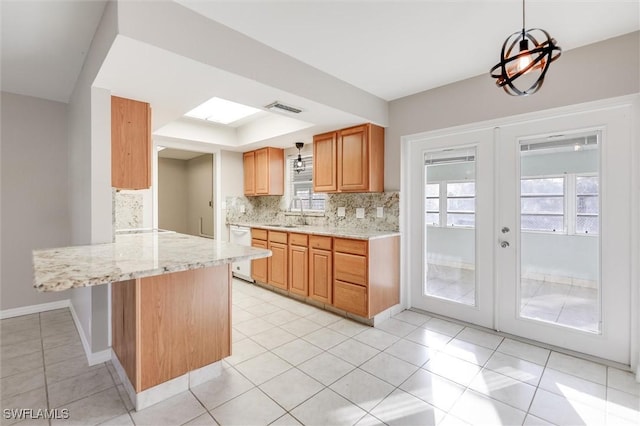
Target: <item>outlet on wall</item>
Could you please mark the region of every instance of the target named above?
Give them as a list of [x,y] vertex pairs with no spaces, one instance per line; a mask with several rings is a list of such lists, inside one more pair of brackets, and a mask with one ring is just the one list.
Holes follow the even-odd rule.
[[346,211],[345,207],[338,207],[337,210],[337,216],[340,217],[345,217],[346,215]]
[[356,208],[356,218],[361,219],[363,219],[365,216],[365,209],[363,208]]
[[243,205],[240,205],[239,209],[240,213],[245,213],[245,205],[241,204]]
[[382,207],[377,207],[376,211],[377,213],[377,217],[379,218],[383,218],[384,216],[384,208]]

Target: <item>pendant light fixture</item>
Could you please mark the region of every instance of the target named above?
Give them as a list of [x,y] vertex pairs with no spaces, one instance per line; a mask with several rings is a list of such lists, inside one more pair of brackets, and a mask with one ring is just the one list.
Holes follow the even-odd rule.
[[296,160],[294,160],[293,169],[298,173],[302,173],[305,169],[305,163],[302,159],[300,151],[303,148],[304,144],[303,142],[296,142],[295,145],[298,150],[298,156]]
[[[561,55],[561,49],[545,30],[537,28],[525,30],[525,0],[522,0],[522,30],[511,34],[505,41],[502,47],[500,62],[490,69],[491,77],[496,78],[496,85],[512,96],[528,96],[538,91],[542,85],[550,64]],[[513,84],[519,79],[520,88]]]

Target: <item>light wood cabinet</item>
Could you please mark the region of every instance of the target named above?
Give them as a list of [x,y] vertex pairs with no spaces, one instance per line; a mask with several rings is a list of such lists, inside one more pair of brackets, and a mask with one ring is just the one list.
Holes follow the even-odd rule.
[[312,236],[310,238],[309,278],[309,297],[318,301],[331,304],[333,297],[333,254],[331,250],[331,237]]
[[255,194],[256,191],[255,186],[255,151],[251,151],[243,153],[243,164],[244,186],[244,194],[247,195]]
[[289,236],[289,256],[288,260],[289,266],[289,292],[302,296],[308,296],[309,291],[308,287],[309,271],[309,260],[308,235],[291,233]]
[[[268,277],[268,257],[251,261],[251,276],[254,280],[267,283]],[[267,235],[267,231],[253,228],[251,231],[252,237],[252,247],[268,249]]]
[[369,123],[353,127],[323,134],[314,136],[314,170],[313,183],[315,192],[384,192],[384,128]]
[[400,251],[400,237],[394,236],[366,240],[266,230],[252,227],[252,243],[254,247],[269,248],[273,254],[271,258],[252,261],[252,276],[256,281],[269,284],[297,295],[309,298],[359,316],[370,318],[399,303]]
[[288,236],[286,232],[268,231],[268,247],[272,252],[272,256],[268,258],[268,283],[276,287],[286,290],[288,289],[288,247],[287,242]]
[[340,238],[334,238],[334,291],[333,306],[355,314],[369,318],[399,303],[399,236],[374,239],[368,241]]
[[119,189],[145,189],[151,187],[151,109],[148,103],[112,96],[111,101],[111,173],[112,187]]
[[284,150],[279,148],[267,147],[257,150],[251,151],[244,153],[243,160],[244,174],[244,194],[248,196],[265,195],[284,195]]
[[331,132],[314,136],[313,141],[313,159],[314,163],[313,172],[313,188],[314,192],[336,192],[338,188],[337,181],[337,132]]
[[191,270],[113,283],[111,288],[112,330],[112,347],[136,392],[138,393],[197,369],[204,367],[229,356],[231,349],[231,273],[230,264],[213,267]]

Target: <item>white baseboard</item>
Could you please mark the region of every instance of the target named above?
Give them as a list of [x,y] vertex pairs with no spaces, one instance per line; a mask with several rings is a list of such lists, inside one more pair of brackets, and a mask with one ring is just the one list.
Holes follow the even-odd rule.
[[86,337],[80,321],[74,308],[73,304],[69,302],[69,307],[74,322],[82,343],[89,366],[95,365],[106,362],[111,360],[111,348],[98,352],[92,352],[91,347]]
[[58,301],[15,308],[7,309],[0,311],[0,319],[5,319],[20,316],[43,312],[70,307],[71,304],[69,299],[66,299]]

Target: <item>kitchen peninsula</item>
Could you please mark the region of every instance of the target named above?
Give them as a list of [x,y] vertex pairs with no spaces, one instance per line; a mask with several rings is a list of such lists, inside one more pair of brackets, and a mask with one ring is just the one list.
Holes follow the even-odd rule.
[[107,284],[112,283],[112,337],[113,363],[136,408],[141,409],[165,399],[219,374],[221,359],[231,354],[231,262],[256,259],[271,256],[270,250],[241,246],[215,240],[168,232],[151,231],[116,235],[114,243],[40,250],[33,251],[34,285],[39,291],[63,291],[73,288]]

